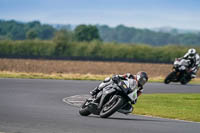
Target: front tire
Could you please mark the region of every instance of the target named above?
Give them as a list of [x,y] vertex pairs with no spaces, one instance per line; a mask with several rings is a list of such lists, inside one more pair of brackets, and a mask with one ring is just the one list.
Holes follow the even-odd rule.
[[107,118],[113,114],[122,107],[123,103],[124,103],[124,99],[121,97],[117,95],[114,95],[116,96],[112,96],[114,97],[105,104],[100,112],[100,117],[103,118]]
[[87,116],[91,114],[91,112],[89,110],[87,104],[88,106],[88,100],[86,100],[81,106],[79,110],[79,114],[83,116]]
[[169,84],[176,75],[176,72],[172,71],[174,72],[172,72],[165,78],[164,82],[165,84]]

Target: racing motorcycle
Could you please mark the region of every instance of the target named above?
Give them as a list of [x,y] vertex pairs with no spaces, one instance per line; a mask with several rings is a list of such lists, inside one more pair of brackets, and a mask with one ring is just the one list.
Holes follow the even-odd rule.
[[182,59],[176,58],[178,59],[175,59],[173,67],[173,71],[165,78],[164,82],[165,84],[169,84],[171,82],[179,82],[184,85],[185,84],[186,84],[191,81],[192,77],[191,79],[191,70],[188,68],[190,64],[190,60]]
[[[102,118],[106,118],[110,116],[116,112],[119,112],[125,114],[131,113],[133,110],[132,106],[131,106],[130,102],[132,103],[136,102],[137,98],[137,89],[133,90],[129,89],[131,88],[131,83],[125,80],[122,80],[117,83],[116,83],[111,79],[108,80],[110,81],[104,80],[98,87],[104,88],[100,92],[95,95],[97,96],[92,96],[85,101],[81,106],[79,111],[80,115],[85,116],[87,116],[91,114],[98,115]],[[128,113],[127,111],[123,109],[128,103],[131,107],[131,111],[130,109]]]

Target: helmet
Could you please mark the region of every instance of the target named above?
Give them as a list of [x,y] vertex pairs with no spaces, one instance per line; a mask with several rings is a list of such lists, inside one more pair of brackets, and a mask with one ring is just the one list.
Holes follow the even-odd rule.
[[138,72],[136,76],[137,78],[138,84],[143,86],[148,80],[148,76],[146,72]]
[[188,54],[189,58],[193,58],[195,56],[196,52],[197,51],[193,48],[192,48],[188,50]]

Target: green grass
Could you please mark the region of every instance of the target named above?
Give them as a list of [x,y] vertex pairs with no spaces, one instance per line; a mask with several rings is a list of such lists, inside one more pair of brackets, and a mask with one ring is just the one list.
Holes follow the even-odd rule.
[[200,122],[200,94],[144,94],[139,97],[137,104],[133,107],[135,107],[134,114],[148,115],[152,116],[156,116],[160,117],[176,119],[193,121]]

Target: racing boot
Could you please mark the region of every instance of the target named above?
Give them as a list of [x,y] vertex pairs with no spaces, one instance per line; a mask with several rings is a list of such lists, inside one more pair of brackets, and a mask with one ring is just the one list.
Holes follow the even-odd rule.
[[195,72],[191,72],[191,78],[196,78],[196,73]]
[[196,78],[196,76],[197,75],[193,74],[192,73],[191,78]]
[[105,79],[99,86],[95,88],[91,91],[90,92],[91,95],[94,96],[100,92],[103,88],[109,84],[109,82],[111,79],[109,77]]
[[91,91],[90,92],[91,95],[94,96],[100,92],[107,84],[108,82],[107,81],[103,81],[99,86],[95,88]]

